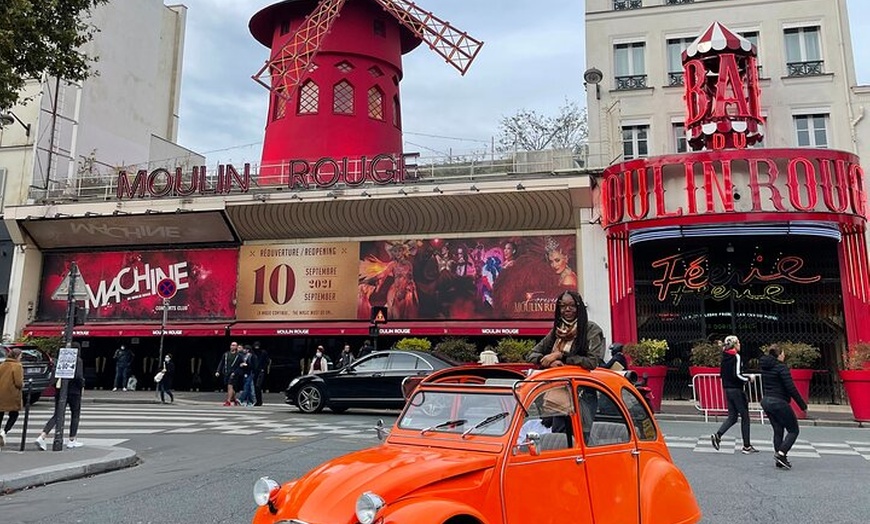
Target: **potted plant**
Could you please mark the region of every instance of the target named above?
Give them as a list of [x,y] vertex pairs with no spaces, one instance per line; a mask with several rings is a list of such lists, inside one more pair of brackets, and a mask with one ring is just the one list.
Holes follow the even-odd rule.
[[394,345],[395,349],[402,350],[432,351],[432,344],[430,340],[423,338],[418,338],[408,337],[400,340]]
[[870,342],[860,342],[850,346],[844,357],[845,369],[839,372],[844,385],[854,417],[856,421],[870,421]]
[[[810,383],[820,357],[820,350],[812,345],[800,342],[784,341],[764,346],[760,349],[766,354],[772,345],[776,345],[785,352],[785,362],[791,369],[791,374],[797,390],[805,401],[809,400]],[[798,418],[802,419],[806,418],[806,412],[800,409],[793,400],[791,405]]]
[[526,357],[536,345],[536,341],[531,339],[515,339],[511,337],[506,337],[499,340],[497,344],[493,349],[498,355],[501,362],[513,364],[511,367],[523,370],[528,369],[534,369],[534,365],[525,361]]
[[705,340],[697,343],[692,346],[691,351],[689,372],[691,376],[698,374],[719,374],[722,355],[722,346],[716,342],[710,342]]
[[477,346],[473,343],[464,338],[448,337],[435,345],[433,352],[437,354],[442,355],[449,360],[461,363],[477,363],[479,352]]
[[668,368],[664,364],[668,346],[667,341],[658,339],[641,339],[640,341],[626,345],[623,351],[629,361],[629,368],[634,370],[640,378],[644,378],[652,394],[651,405],[655,412],[660,412],[665,376]]

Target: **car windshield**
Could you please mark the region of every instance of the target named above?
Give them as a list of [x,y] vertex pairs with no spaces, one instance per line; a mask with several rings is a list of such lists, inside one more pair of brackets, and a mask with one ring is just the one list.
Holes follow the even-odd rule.
[[516,402],[515,398],[510,392],[496,393],[489,392],[481,393],[418,390],[409,402],[407,407],[397,426],[402,429],[417,430],[424,435],[431,432],[443,432],[463,434],[474,428],[473,435],[502,436],[509,428],[515,412]]
[[22,348],[21,353],[21,359],[22,363],[44,363],[46,360],[44,353],[36,349],[30,349]]

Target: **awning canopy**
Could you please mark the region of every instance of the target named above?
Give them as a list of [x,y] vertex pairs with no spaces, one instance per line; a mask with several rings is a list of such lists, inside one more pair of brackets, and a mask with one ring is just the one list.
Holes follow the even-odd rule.
[[[380,335],[385,336],[542,336],[547,334],[553,325],[553,321],[483,321],[394,321],[380,326]],[[366,321],[354,322],[238,322],[229,327],[231,336],[249,337],[254,336],[368,336],[370,324]]]
[[[113,324],[92,323],[75,326],[73,333],[73,338],[106,337],[159,337],[161,333],[161,325],[149,323]],[[191,323],[187,324],[175,323],[167,323],[163,332],[164,336],[208,337],[215,336],[225,336],[230,322],[224,321],[217,323]],[[22,331],[23,336],[45,337],[64,336],[64,325],[58,324],[32,324],[25,327]]]

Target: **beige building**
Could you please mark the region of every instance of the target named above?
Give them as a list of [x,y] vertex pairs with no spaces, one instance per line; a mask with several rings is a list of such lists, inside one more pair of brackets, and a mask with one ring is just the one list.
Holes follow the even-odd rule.
[[93,67],[96,74],[80,84],[71,84],[51,77],[30,81],[23,94],[27,101],[3,111],[4,120],[0,132],[0,202],[5,209],[5,227],[8,231],[0,284],[6,303],[4,334],[11,336],[32,317],[41,266],[41,254],[23,233],[14,217],[23,209],[25,214],[41,218],[58,211],[60,206],[76,200],[96,180],[117,171],[122,166],[144,168],[202,163],[202,157],[175,144],[177,139],[183,51],[187,8],[182,5],[165,5],[163,0],[107,3],[94,10],[91,22],[100,29],[82,51],[99,59]]

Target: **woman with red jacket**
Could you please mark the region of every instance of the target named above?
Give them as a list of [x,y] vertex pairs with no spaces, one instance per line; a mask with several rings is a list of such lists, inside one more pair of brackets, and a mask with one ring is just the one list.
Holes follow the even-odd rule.
[[[806,411],[807,405],[795,386],[789,368],[784,364],[785,354],[781,348],[774,345],[769,348],[768,353],[760,359],[763,393],[761,404],[772,426],[774,435],[773,439],[776,467],[782,469],[791,469],[791,464],[786,455],[796,440],[799,433],[799,427],[796,416],[790,404],[792,398],[802,410]],[[783,437],[784,429],[788,434]]]

